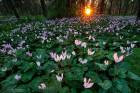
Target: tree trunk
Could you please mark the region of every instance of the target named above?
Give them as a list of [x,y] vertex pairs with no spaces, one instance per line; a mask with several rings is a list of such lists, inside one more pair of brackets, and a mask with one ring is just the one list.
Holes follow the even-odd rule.
[[14,14],[17,19],[21,18],[20,17],[14,4],[13,0],[2,0],[2,2],[6,10],[10,12],[8,13],[11,13],[10,11],[11,9],[12,13],[15,13]]
[[101,0],[99,6],[99,13],[102,14],[104,13],[104,1],[106,0]]
[[122,0],[120,0],[119,3],[119,9],[118,14],[120,15],[121,14],[122,6]]
[[110,14],[111,16],[112,8],[113,0],[110,0],[110,8],[109,6],[108,14]]
[[130,14],[132,15],[133,13],[135,3],[133,2],[132,2]]
[[9,1],[11,5],[10,5],[14,14],[18,20],[20,17],[16,8],[14,4],[13,0],[8,0],[7,3]]
[[137,16],[137,20],[140,20],[140,0],[139,0],[138,4],[139,2],[138,7],[138,11]]
[[129,11],[127,11],[129,7],[129,1],[127,0],[126,1],[124,5],[125,9],[124,10],[124,15],[127,15],[127,12]]
[[44,0],[40,0],[41,5],[42,9],[42,12],[45,17],[47,17],[47,14],[45,2]]
[[67,0],[67,11],[70,11],[68,12],[67,12],[67,16],[70,16],[71,14],[72,8],[72,4],[71,0]]

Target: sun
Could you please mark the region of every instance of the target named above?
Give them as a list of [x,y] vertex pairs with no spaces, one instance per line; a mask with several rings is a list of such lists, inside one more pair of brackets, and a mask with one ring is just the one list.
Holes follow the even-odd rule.
[[86,7],[85,9],[85,13],[88,17],[89,16],[91,15],[91,11],[90,7]]

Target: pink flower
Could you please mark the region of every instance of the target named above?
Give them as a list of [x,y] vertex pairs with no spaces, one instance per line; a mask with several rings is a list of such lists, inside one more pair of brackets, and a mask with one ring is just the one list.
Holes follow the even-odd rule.
[[4,49],[13,49],[11,45],[12,44],[3,44],[2,47],[3,45]]
[[0,49],[0,52],[5,53],[6,53],[6,49],[2,48],[4,49]]
[[84,88],[91,88],[92,87],[94,83],[91,83],[91,79],[86,80],[88,79],[86,78],[84,78],[84,85],[83,83]]
[[118,58],[118,54],[117,53],[113,53],[115,54],[113,55],[115,63],[119,63],[120,62],[124,59],[124,55],[123,55],[119,57]]
[[26,51],[26,56],[27,54],[30,58],[32,55],[32,53],[28,51],[27,53]]
[[50,52],[51,58],[55,58],[56,57],[56,53],[51,52],[51,54]]
[[80,45],[82,42],[79,40],[75,40],[75,45]]

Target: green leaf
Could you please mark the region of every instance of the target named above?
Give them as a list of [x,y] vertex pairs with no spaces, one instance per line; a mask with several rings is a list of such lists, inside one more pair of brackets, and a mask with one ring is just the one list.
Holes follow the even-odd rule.
[[[46,50],[44,49],[37,49],[35,53],[35,54],[37,61],[42,62],[40,63],[44,63],[45,58],[47,58]],[[38,59],[37,57],[38,55]],[[39,58],[40,57],[42,58]]]
[[30,93],[30,90],[27,85],[21,85],[17,87],[14,89],[14,92],[16,93]]
[[112,87],[112,82],[110,80],[106,80],[101,83],[99,83],[97,84],[103,88],[103,89],[107,90]]
[[83,76],[84,72],[81,67],[75,67],[71,68],[72,69],[68,72],[66,72],[66,76],[67,80],[83,80]]
[[42,84],[42,79],[39,77],[35,77],[29,84],[29,88],[31,88],[33,92],[38,92],[39,91],[38,87],[40,84],[41,82]]
[[86,77],[88,77],[92,79],[94,83],[98,83],[102,82],[102,81],[96,72],[92,71],[88,71],[86,74]]
[[126,80],[122,79],[118,79],[114,81],[114,84],[117,89],[118,90],[122,93],[130,93],[130,88],[129,88]]
[[45,63],[42,68],[46,73],[51,73],[52,70],[58,69],[58,65],[56,65],[53,61],[49,61]]
[[114,61],[113,54],[113,52],[109,52],[109,53],[106,57],[111,60]]
[[1,84],[4,88],[12,86],[15,86],[17,84],[17,80],[15,79],[15,75],[12,75],[6,78],[6,79],[1,82]]
[[[68,87],[64,87],[58,92],[61,93],[69,93],[69,88]],[[50,93],[49,91],[48,93]]]
[[35,65],[35,64],[31,62],[29,62],[21,61],[21,66],[20,64],[19,69],[23,71],[24,72],[28,71],[36,66]]
[[119,68],[118,71],[118,76],[121,78],[126,78],[126,75],[127,69],[123,68]]
[[48,87],[53,87],[56,88],[54,89],[58,91],[58,90],[62,88],[61,86],[61,82],[57,81],[56,78],[57,77],[51,76],[53,77],[49,78],[48,83],[47,81],[48,85],[47,83]]
[[129,77],[131,79],[136,80],[140,80],[140,77],[137,75],[131,72],[128,72],[127,77]]
[[87,89],[82,92],[83,93],[93,93],[91,90]]
[[75,88],[72,88],[71,91],[71,93],[77,93]]
[[22,78],[20,79],[24,82],[27,82],[32,79],[32,78],[35,73],[33,70],[29,70],[31,71],[25,72],[26,73],[22,74]]
[[95,63],[100,69],[101,70],[105,71],[105,69],[106,71],[108,66],[104,64],[96,63]]

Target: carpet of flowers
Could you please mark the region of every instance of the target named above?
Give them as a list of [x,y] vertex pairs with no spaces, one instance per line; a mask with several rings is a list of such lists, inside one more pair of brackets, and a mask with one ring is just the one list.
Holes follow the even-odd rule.
[[65,18],[57,20],[37,21],[28,23],[16,24],[14,28],[10,31],[3,31],[0,35],[0,89],[1,93],[131,93],[131,88],[129,85],[129,80],[140,80],[140,77],[130,71],[130,66],[124,59],[128,57],[133,53],[133,48],[140,47],[139,43],[140,35],[140,29],[139,25],[135,23],[135,17],[117,17],[96,17],[93,22],[86,24],[81,23],[78,18]]

